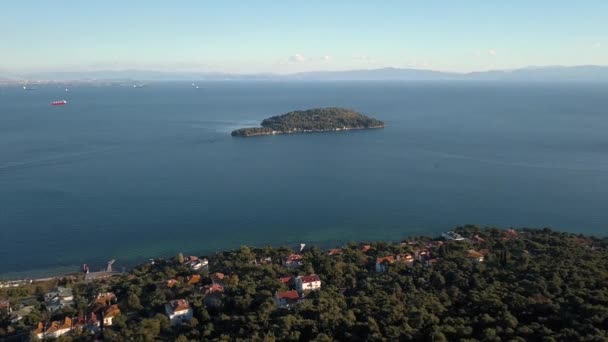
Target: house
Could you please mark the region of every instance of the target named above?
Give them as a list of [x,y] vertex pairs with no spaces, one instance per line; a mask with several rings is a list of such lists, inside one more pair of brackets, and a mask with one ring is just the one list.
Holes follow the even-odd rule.
[[114,302],[117,300],[116,295],[112,292],[107,292],[105,293],[99,293],[96,298],[94,302],[91,304],[98,306],[107,306]]
[[213,274],[210,277],[213,282],[222,282],[225,277],[225,275],[223,273],[217,272]]
[[371,245],[367,244],[360,246],[360,250],[365,253],[366,253],[371,249]]
[[26,306],[21,308],[21,309],[11,312],[9,316],[9,319],[11,323],[16,323],[24,318],[32,312],[35,307],[35,306],[31,305],[30,306]]
[[221,284],[213,283],[215,284],[205,285],[202,289],[202,290],[205,295],[217,293],[222,293],[224,292],[224,288]]
[[66,334],[72,330],[72,318],[66,317],[63,322],[57,321],[51,322],[50,326],[45,330],[43,322],[39,322],[37,328],[33,332],[39,339],[48,338],[57,338],[61,336]]
[[484,239],[477,234],[476,234],[472,237],[472,241],[476,243],[485,243],[485,239]]
[[114,304],[109,307],[105,310],[103,318],[104,326],[111,326],[113,323],[113,319],[121,314],[118,304]]
[[461,241],[464,240],[464,237],[463,237],[459,234],[452,231],[448,231],[450,232],[442,233],[442,237],[443,237],[447,240]]
[[484,255],[481,253],[477,251],[473,250],[468,250],[467,253],[467,257],[477,263],[483,262],[484,260]]
[[342,249],[330,249],[328,253],[329,256],[333,256],[340,255],[343,253]]
[[278,308],[288,308],[298,303],[300,299],[299,293],[294,290],[290,290],[292,291],[277,291],[275,294],[275,302]]
[[415,259],[423,263],[431,258],[431,253],[429,249],[425,248],[423,249],[422,249],[415,251]]
[[289,268],[294,268],[301,267],[303,264],[303,258],[301,255],[297,254],[291,254],[284,260],[283,265]]
[[399,262],[405,263],[406,265],[411,266],[414,264],[415,259],[413,255],[408,253],[406,254],[401,254],[397,255],[396,260]]
[[166,304],[165,305],[165,310],[168,317],[172,325],[176,325],[187,322],[191,320],[193,316],[193,311],[189,304],[187,300],[183,299],[179,299],[177,300],[173,300]]
[[385,257],[377,258],[375,268],[377,273],[378,272],[386,272],[387,269],[387,265],[392,263],[396,261],[394,256],[387,256]]
[[321,288],[321,282],[320,277],[315,274],[304,276],[299,276],[295,278],[296,289],[300,294],[306,291],[310,291],[317,290]]
[[201,275],[195,274],[196,275],[192,275],[187,278],[187,284],[192,285],[199,283],[201,279]]
[[46,294],[45,294],[44,298],[47,309],[51,312],[54,312],[65,307],[74,306],[74,298],[71,289],[63,287],[57,287],[52,291]]
[[191,269],[196,271],[208,266],[208,260],[206,259],[199,259],[198,257],[194,256],[189,256],[186,261],[185,264],[189,266]]
[[294,280],[293,276],[289,275],[284,275],[286,276],[281,276],[278,281],[288,286],[292,285],[294,282]]
[[7,299],[2,299],[4,300],[0,300],[0,311],[4,310],[8,311],[10,307],[10,301]]
[[168,281],[167,279],[165,286],[168,288],[172,288],[179,283],[179,281],[175,279],[169,279]]

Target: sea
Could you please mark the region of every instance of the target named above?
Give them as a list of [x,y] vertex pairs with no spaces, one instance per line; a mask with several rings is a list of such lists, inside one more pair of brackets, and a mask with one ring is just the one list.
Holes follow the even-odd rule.
[[[0,279],[46,276],[79,271],[86,262],[94,271],[113,258],[115,271],[155,258],[186,254],[207,255],[241,246],[337,246],[350,241],[400,240],[417,234],[434,236],[461,225],[544,228],[607,237],[608,231],[608,84],[594,83],[432,82],[257,82],[219,81],[199,82],[151,83],[139,89],[129,84],[81,85],[39,85],[28,91],[19,86],[0,86]],[[385,129],[240,138],[229,135],[236,128],[257,126],[264,118],[299,109],[336,106],[350,108],[386,122]],[[50,106],[51,101],[67,99],[66,106]]]

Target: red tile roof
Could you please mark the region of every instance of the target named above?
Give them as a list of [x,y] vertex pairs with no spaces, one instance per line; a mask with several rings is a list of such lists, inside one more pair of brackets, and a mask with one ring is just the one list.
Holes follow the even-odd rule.
[[188,278],[188,284],[190,284],[190,285],[198,283],[201,279],[201,276],[197,274],[193,275]]
[[284,284],[286,284],[290,283],[293,279],[294,278],[290,275],[285,275],[287,276],[283,276],[279,278],[279,281]]
[[302,260],[302,256],[298,254],[292,254],[288,256],[286,260],[286,263],[290,263],[293,262],[300,261]]
[[188,310],[190,307],[187,301],[183,299],[178,299],[180,300],[174,300],[170,302],[170,305],[174,312]]
[[299,277],[303,284],[304,283],[309,283],[313,282],[320,281],[320,278],[315,274],[311,275],[309,275],[301,276]]
[[206,285],[203,287],[203,291],[205,294],[216,293],[223,293],[224,291],[224,287],[220,284],[214,284],[210,285]]
[[121,312],[119,308],[118,304],[113,304],[115,305],[111,305],[106,311],[104,315],[104,318],[109,318],[114,317],[120,315]]
[[385,263],[383,262],[393,263],[395,261],[395,257],[393,256],[385,256],[387,257],[383,257],[377,258],[377,263]]
[[277,297],[280,299],[296,300],[299,299],[299,295],[297,291],[293,290],[291,291],[281,291],[277,292]]

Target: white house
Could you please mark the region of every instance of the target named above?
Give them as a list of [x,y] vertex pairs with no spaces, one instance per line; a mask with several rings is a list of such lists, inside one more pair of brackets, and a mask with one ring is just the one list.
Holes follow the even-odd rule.
[[189,304],[187,300],[180,299],[178,300],[173,300],[165,305],[166,313],[172,325],[177,325],[191,320],[193,316],[193,311]]
[[56,321],[52,322],[49,327],[45,331],[44,324],[40,322],[37,328],[34,332],[39,339],[48,338],[57,338],[61,336],[66,334],[72,330],[72,318],[66,317],[63,323]]
[[443,237],[447,240],[461,241],[465,239],[459,234],[455,232],[452,231],[448,231],[450,232],[442,233],[442,237]]
[[317,290],[321,288],[321,281],[319,277],[315,274],[311,275],[303,276],[298,276],[295,280],[296,288],[299,293],[301,293],[305,291],[310,291]]

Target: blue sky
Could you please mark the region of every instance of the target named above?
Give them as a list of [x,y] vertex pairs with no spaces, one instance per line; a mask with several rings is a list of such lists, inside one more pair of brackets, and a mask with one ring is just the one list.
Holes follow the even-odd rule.
[[122,69],[126,68],[236,72],[240,73],[267,72],[283,73],[316,70],[337,70],[385,67],[406,67],[456,71],[504,69],[535,65],[553,65],[608,64],[608,0],[566,1],[524,0],[498,1],[464,0],[386,1],[244,1],[151,1],[97,1],[67,0],[29,1],[5,0],[0,13],[0,70],[13,71]]

